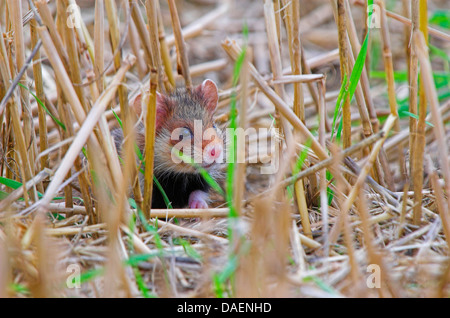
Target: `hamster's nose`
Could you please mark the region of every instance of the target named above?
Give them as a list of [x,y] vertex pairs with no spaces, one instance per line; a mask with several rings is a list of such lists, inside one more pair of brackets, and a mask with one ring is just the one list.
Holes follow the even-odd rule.
[[223,150],[223,146],[219,143],[212,143],[208,145],[207,144],[206,150],[205,148],[204,152],[208,158],[205,158],[207,162],[210,161],[212,162],[221,157]]
[[215,159],[219,158],[222,153],[222,146],[219,144],[215,144],[210,151],[210,156]]

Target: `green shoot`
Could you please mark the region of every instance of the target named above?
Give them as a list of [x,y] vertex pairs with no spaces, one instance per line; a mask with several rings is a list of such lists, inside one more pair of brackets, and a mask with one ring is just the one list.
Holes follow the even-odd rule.
[[29,88],[24,85],[20,83],[18,83],[19,86],[29,91],[30,94],[34,97],[37,102],[46,112],[53,120],[53,121],[65,131],[66,131],[66,128],[64,124],[54,116],[53,115],[47,108],[41,100],[34,94],[33,93]]
[[199,165],[195,163],[193,159],[189,156],[186,155],[180,151],[178,151],[178,154],[174,148],[173,153],[176,155],[185,163],[192,165],[201,175],[205,180],[215,191],[223,196],[224,196],[224,193],[222,189],[215,179],[211,176],[207,170],[203,168]]

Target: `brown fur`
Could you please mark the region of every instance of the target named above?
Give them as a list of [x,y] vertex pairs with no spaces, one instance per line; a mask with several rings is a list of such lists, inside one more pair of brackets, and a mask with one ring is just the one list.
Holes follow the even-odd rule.
[[[154,152],[154,175],[165,188],[170,200],[181,207],[186,204],[185,200],[189,194],[196,190],[207,191],[209,187],[200,175],[195,167],[190,164],[182,162],[175,162],[172,157],[172,149],[179,141],[178,136],[172,137],[172,132],[178,128],[188,128],[192,133],[190,154],[184,153],[194,158],[202,158],[205,151],[209,156],[211,147],[219,147],[223,152],[224,145],[223,138],[214,125],[213,115],[216,108],[218,99],[217,88],[212,81],[207,80],[193,90],[179,89],[166,96],[159,93],[157,97],[156,134]],[[137,133],[137,144],[143,154],[145,147],[145,129],[141,123]],[[205,163],[205,167],[213,178],[218,179],[222,174],[219,163],[213,163],[210,167]],[[139,96],[132,104],[138,116],[141,116],[141,97]],[[201,120],[203,130],[195,135],[195,120]],[[205,141],[203,136],[206,130],[211,133]],[[157,198],[159,208],[161,199]],[[161,194],[153,192],[157,197]]]

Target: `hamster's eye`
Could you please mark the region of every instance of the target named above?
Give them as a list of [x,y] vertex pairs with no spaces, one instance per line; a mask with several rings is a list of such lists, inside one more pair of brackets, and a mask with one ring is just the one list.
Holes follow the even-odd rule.
[[192,135],[192,133],[190,129],[186,127],[184,127],[180,129],[179,140],[185,140],[191,139]]

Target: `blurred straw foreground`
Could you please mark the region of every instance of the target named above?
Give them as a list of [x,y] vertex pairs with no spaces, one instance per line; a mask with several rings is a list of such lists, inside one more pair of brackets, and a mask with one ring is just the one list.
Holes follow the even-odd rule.
[[[0,0],[0,293],[0,297],[450,297],[450,15],[448,0],[268,0],[262,1],[239,0],[96,0]],[[223,165],[226,178],[219,183],[224,192],[211,190],[213,205],[208,209],[151,209],[156,92],[169,93],[176,87],[194,87],[208,77],[219,85],[219,103],[215,117],[221,128],[240,128],[250,132],[242,145],[230,144],[245,152],[241,160]],[[148,109],[141,118],[146,124],[146,145],[144,157],[137,161],[134,147],[136,118],[129,105],[141,93]],[[116,153],[110,130],[121,126],[126,137],[120,158]],[[137,178],[146,162],[144,180]]]

